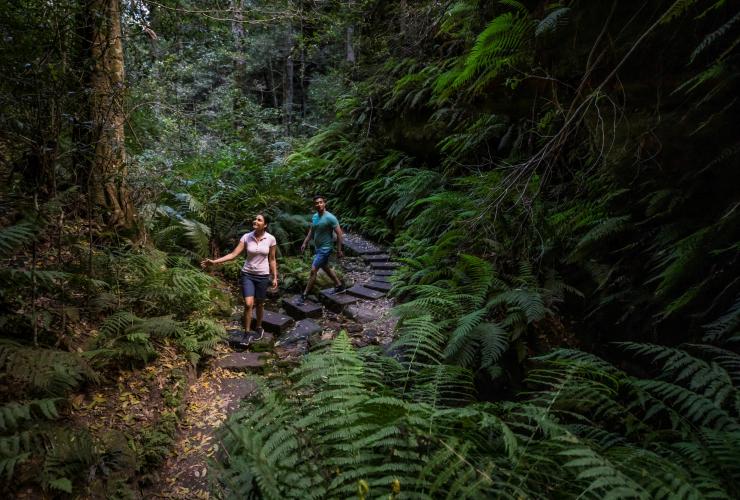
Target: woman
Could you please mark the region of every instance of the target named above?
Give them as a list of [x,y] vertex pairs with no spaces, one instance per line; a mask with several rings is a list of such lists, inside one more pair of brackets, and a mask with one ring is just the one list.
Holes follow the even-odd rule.
[[240,279],[244,304],[244,326],[246,335],[250,335],[253,308],[256,301],[255,328],[256,340],[261,339],[264,333],[262,325],[266,292],[272,275],[272,287],[277,288],[278,282],[276,256],[276,238],[267,232],[268,218],[262,213],[258,213],[253,220],[253,231],[242,236],[236,248],[230,253],[218,259],[206,259],[201,262],[202,268],[232,260],[246,250],[246,260],[240,274]]

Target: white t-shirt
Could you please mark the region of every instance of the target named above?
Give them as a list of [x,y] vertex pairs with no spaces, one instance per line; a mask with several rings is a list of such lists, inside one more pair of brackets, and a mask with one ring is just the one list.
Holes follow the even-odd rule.
[[270,273],[268,256],[270,248],[276,245],[276,240],[274,236],[266,232],[262,236],[258,241],[253,231],[242,236],[240,240],[245,246],[246,256],[246,260],[243,267],[243,272],[255,275],[269,275]]

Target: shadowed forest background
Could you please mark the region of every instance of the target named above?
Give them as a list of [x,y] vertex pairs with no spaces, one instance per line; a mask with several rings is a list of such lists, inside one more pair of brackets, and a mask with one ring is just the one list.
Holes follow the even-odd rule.
[[[241,267],[235,260],[214,275],[199,269],[200,259],[230,252],[257,210],[266,210],[278,242],[282,292],[299,292],[309,271],[297,250],[306,232],[312,194],[323,193],[345,228],[390,247],[403,265],[393,279],[399,325],[392,346],[355,349],[343,334],[261,388],[223,427],[223,448],[210,473],[215,498],[738,498],[740,494],[740,147],[740,6],[732,0],[583,1],[185,0],[0,0],[0,485],[12,495],[49,498],[141,498],[176,435],[187,383],[226,335],[218,320],[231,306],[227,283]],[[148,369],[167,386],[133,432],[99,428],[76,416],[82,399],[119,382],[123,371]],[[152,368],[167,352],[186,363],[163,373]]]

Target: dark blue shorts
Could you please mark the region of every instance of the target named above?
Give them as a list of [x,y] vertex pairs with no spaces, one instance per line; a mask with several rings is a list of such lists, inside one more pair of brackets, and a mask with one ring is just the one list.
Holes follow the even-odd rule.
[[320,248],[316,250],[315,255],[312,262],[312,268],[318,269],[328,265],[329,257],[332,252],[332,248]]
[[269,285],[270,277],[269,275],[255,275],[247,273],[240,273],[240,279],[243,297],[249,297],[251,296],[258,300],[264,300],[266,297],[266,292]]

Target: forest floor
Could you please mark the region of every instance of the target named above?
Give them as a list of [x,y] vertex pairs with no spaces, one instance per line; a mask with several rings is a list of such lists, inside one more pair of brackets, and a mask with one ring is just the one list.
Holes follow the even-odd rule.
[[[265,378],[286,376],[288,372],[309,349],[306,342],[289,346],[275,345],[273,337],[266,334],[267,347],[262,343],[246,350],[253,354],[250,365],[242,372],[221,367],[221,361],[234,352],[232,348],[221,344],[218,352],[190,384],[185,395],[184,413],[181,417],[176,443],[159,470],[152,477],[152,484],[145,492],[145,498],[212,499],[211,490],[218,489],[208,464],[223,450],[218,435],[219,430],[228,417],[239,408],[240,402],[254,391],[256,384],[252,379],[256,375]],[[384,345],[392,341],[396,320],[390,313],[395,301],[386,296],[374,301],[359,301],[354,307],[355,314],[330,312],[325,306],[320,317],[315,320],[321,326],[320,341],[333,339],[341,330],[347,331],[356,346],[360,347],[371,343]],[[335,264],[342,274],[344,282],[349,285],[367,281],[373,275],[369,267],[360,257],[347,257]],[[228,331],[238,329],[241,307],[236,306],[230,319],[222,320]],[[279,311],[279,302],[274,299],[268,302],[266,310]],[[236,298],[239,294],[234,286],[233,294]]]

